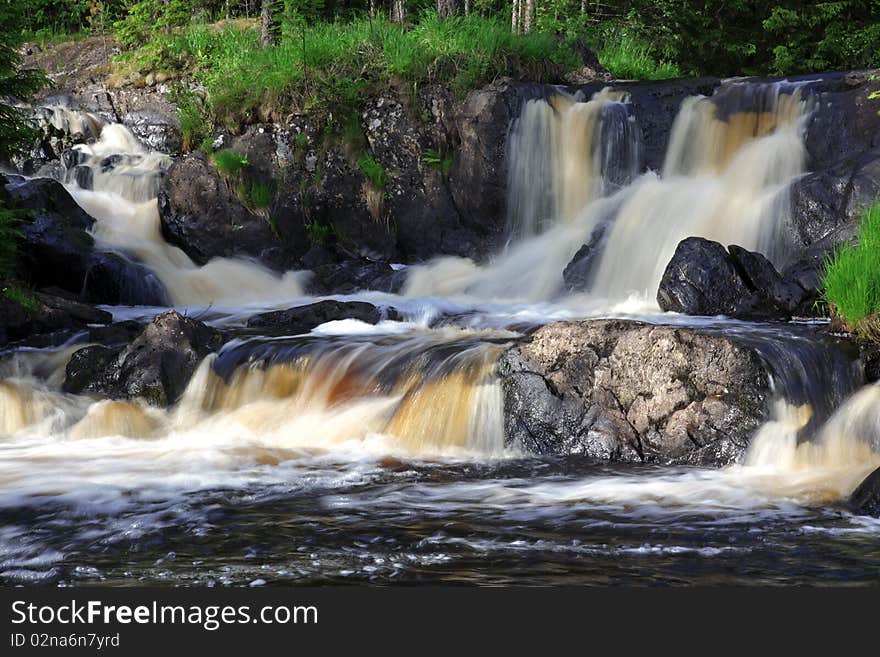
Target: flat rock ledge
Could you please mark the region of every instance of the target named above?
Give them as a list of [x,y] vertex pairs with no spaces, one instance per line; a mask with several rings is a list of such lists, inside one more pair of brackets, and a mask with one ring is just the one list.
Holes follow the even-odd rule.
[[505,427],[508,445],[534,454],[581,454],[602,460],[722,466],[736,461],[746,450],[750,437],[767,416],[770,393],[769,372],[758,352],[728,336],[702,333],[690,328],[661,326],[626,320],[590,320],[547,324],[502,355],[498,370],[504,392]]

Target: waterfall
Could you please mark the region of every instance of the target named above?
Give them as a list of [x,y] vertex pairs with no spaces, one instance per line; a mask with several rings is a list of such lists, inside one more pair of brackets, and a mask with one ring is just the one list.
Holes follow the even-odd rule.
[[96,220],[91,232],[99,248],[117,253],[146,265],[162,282],[173,305],[244,305],[303,296],[304,272],[276,273],[252,261],[239,258],[214,258],[203,266],[196,265],[182,250],[167,243],[162,236],[157,200],[159,185],[172,160],[168,155],[147,150],[122,124],[104,124],[95,115],[61,107],[45,108],[50,114],[52,123],[86,135],[97,135],[97,140],[76,146],[65,162],[67,166],[64,182],[77,203]]
[[655,294],[665,268],[680,240],[695,235],[761,252],[777,265],[783,265],[788,254],[782,234],[790,213],[790,183],[805,170],[803,125],[810,108],[799,84],[728,81],[711,97],[690,97],[683,102],[673,126],[662,172],[638,174],[641,167],[641,133],[625,102],[626,98],[607,90],[585,103],[566,95],[526,102],[508,140],[508,222],[513,241],[483,267],[461,258],[442,258],[412,270],[406,291],[413,295],[458,294],[480,299],[542,301],[565,295],[562,272],[574,255],[586,244],[588,292],[594,306],[612,308],[635,295],[645,307],[656,308]]

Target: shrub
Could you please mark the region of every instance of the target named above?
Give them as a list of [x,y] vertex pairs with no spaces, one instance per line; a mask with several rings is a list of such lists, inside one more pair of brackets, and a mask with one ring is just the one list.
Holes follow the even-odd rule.
[[823,280],[823,296],[833,314],[843,321],[850,330],[867,338],[880,339],[880,271],[880,200],[864,211],[860,223],[858,243],[841,246],[826,260]]
[[358,161],[358,166],[375,189],[382,190],[385,188],[387,181],[386,173],[382,166],[377,162],[371,154],[367,153],[362,156]]
[[426,149],[421,159],[429,167],[437,170],[441,172],[443,176],[447,176],[451,167],[452,161],[451,155],[435,149]]

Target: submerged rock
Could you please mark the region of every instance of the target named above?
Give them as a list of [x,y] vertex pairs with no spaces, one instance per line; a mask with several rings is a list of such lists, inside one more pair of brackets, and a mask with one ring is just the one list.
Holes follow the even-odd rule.
[[183,392],[201,360],[220,346],[221,338],[218,332],[201,322],[181,315],[172,309],[155,317],[129,345],[121,349],[101,346],[86,347],[74,353],[68,365],[64,389],[73,392],[87,392],[103,394],[113,398],[141,398],[156,406],[165,406],[175,402]]
[[862,515],[866,515],[880,517],[880,468],[877,468],[859,485],[849,498],[849,505],[853,512]]
[[760,320],[788,319],[801,308],[811,292],[800,286],[797,281],[784,278],[763,255],[732,245],[727,251],[721,244],[699,237],[691,237],[680,242],[662,277],[657,294],[657,300],[662,310],[692,315],[726,315],[734,318]]
[[721,465],[731,463],[742,455],[753,432],[765,418],[770,391],[768,371],[756,351],[725,336],[700,333],[692,329],[650,325],[635,321],[599,320],[575,322],[557,322],[544,326],[503,356],[498,366],[504,392],[507,443],[537,454],[581,454],[613,461],[637,461]]
[[[383,317],[383,311],[370,303],[354,301],[346,302],[331,300],[325,300],[318,302],[285,310],[259,314],[249,319],[246,325],[250,328],[267,329],[289,335],[307,333],[319,325],[333,320],[354,319],[376,325]],[[384,316],[396,317],[396,310],[386,309]]]

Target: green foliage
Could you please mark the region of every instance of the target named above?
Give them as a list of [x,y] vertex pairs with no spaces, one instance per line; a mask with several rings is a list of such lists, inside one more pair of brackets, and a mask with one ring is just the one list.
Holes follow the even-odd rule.
[[184,151],[190,151],[197,144],[203,147],[207,139],[210,144],[210,127],[205,117],[202,99],[183,85],[177,85],[168,97],[178,108]]
[[332,226],[314,221],[305,224],[306,232],[311,244],[316,245],[326,245],[333,239],[335,232]]
[[674,64],[668,61],[658,60],[653,51],[646,41],[640,40],[631,30],[619,29],[610,32],[605,36],[597,53],[600,63],[616,77],[624,79],[647,80],[655,80],[668,79],[682,76],[681,70]]
[[22,23],[23,8],[17,0],[0,0],[0,162],[7,161],[10,157],[33,145],[35,134],[26,114],[7,101],[14,99],[26,99],[48,83],[42,71],[21,68],[21,57],[16,48]]
[[214,161],[217,168],[220,173],[227,176],[235,175],[239,173],[249,165],[249,162],[246,155],[232,150],[227,149],[218,152],[214,154]]
[[28,290],[18,285],[12,284],[2,287],[2,293],[6,298],[22,307],[29,312],[34,312],[38,309],[39,304],[35,296]]
[[421,158],[423,163],[427,166],[441,172],[443,176],[447,176],[451,167],[452,161],[451,155],[434,149],[426,149]]
[[387,177],[384,168],[374,158],[370,153],[365,153],[358,161],[358,166],[375,189],[379,190],[383,190],[387,183]]
[[249,196],[251,204],[254,208],[261,210],[268,209],[271,204],[273,194],[270,185],[260,182],[254,182],[251,187]]
[[858,243],[841,246],[826,262],[825,273],[822,281],[824,299],[835,314],[844,320],[851,329],[868,337],[879,338],[875,331],[880,311],[880,201],[864,211],[861,219]]

